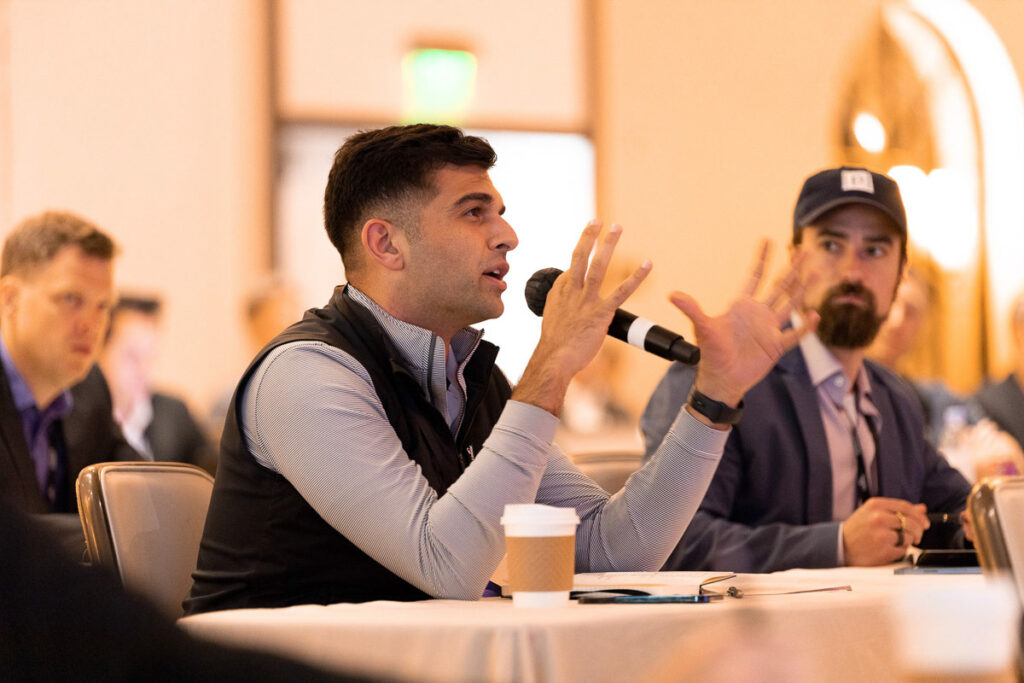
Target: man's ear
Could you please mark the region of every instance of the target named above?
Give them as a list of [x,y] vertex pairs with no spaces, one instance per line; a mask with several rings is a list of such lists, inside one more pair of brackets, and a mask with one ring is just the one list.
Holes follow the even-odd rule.
[[9,274],[0,279],[0,314],[6,315],[15,311],[17,306],[20,290],[19,284],[20,282],[16,275]]
[[[898,294],[899,287],[906,277],[908,268],[907,258],[901,258],[899,269],[890,304],[894,303]],[[891,307],[890,312],[891,314]]]
[[388,270],[401,270],[405,265],[405,250],[408,243],[399,229],[391,222],[381,219],[372,218],[364,223],[361,234],[361,240],[370,261],[378,263]]

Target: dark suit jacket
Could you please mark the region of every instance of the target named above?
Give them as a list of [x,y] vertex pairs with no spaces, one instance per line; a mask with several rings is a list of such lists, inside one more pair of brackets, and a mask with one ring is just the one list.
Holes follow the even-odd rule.
[[185,403],[176,397],[155,392],[152,396],[153,418],[144,433],[152,450],[155,460],[181,462],[193,464],[215,474],[217,459],[216,451],[192,416]]
[[[744,416],[730,433],[720,464],[698,511],[664,568],[675,570],[726,570],[740,572],[767,572],[799,567],[830,567],[838,565],[838,522],[832,522],[832,478],[830,457],[816,393],[799,346],[782,357],[768,375],[744,396]],[[930,511],[958,511],[963,508],[971,485],[926,441],[920,404],[902,379],[866,360],[873,401],[882,416],[877,455],[879,495],[925,503]],[[641,421],[649,457],[661,441],[689,393],[695,375],[692,368],[674,363],[653,395]],[[950,545],[954,532],[937,528],[926,533],[922,546]]]
[[993,420],[1000,428],[1011,435],[1024,447],[1024,392],[1018,383],[1015,376],[1011,374],[1003,382],[986,386],[977,394],[977,400],[986,416]]
[[[104,377],[97,366],[93,366],[88,376],[71,389],[73,403],[71,414],[61,423],[68,460],[65,498],[57,503],[58,511],[77,513],[77,500],[74,483],[81,470],[94,463],[117,460],[136,460],[140,457],[127,443],[113,419],[110,393]],[[13,398],[6,374],[0,368],[0,494],[16,507],[27,513],[51,513],[49,503],[40,491],[35,477],[34,466],[24,435],[19,413],[14,406]]]

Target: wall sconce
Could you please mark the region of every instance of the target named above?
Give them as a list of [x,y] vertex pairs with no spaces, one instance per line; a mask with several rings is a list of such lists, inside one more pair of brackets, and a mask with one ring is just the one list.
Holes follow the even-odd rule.
[[884,150],[887,142],[885,130],[880,120],[873,114],[862,112],[856,115],[853,125],[854,136],[857,142],[862,148],[871,153],[879,153]]

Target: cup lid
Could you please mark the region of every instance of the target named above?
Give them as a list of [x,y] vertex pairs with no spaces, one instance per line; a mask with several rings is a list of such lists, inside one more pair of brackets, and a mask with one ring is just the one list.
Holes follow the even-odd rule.
[[504,509],[504,514],[500,521],[503,525],[514,524],[579,524],[579,518],[575,509],[570,507],[558,507],[540,504],[507,504]]

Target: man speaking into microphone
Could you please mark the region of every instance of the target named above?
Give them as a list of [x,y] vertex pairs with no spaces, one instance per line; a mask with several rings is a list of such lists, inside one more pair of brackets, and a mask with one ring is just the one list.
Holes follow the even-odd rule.
[[446,126],[420,124],[356,133],[337,151],[328,180],[324,208],[326,232],[342,258],[348,281],[323,308],[312,310],[262,349],[239,381],[225,426],[220,461],[187,612],[294,604],[480,597],[505,550],[500,520],[505,504],[536,502],[575,508],[581,520],[575,550],[576,571],[655,570],[662,565],[690,521],[717,466],[731,424],[739,417],[741,397],[798,339],[803,329],[780,330],[799,288],[791,272],[761,301],[754,298],[765,265],[763,250],[747,289],[723,316],[708,317],[691,297],[677,292],[670,298],[693,321],[702,358],[692,400],[680,409],[661,447],[620,493],[610,497],[551,444],[565,392],[571,378],[594,358],[618,308],[638,287],[652,267],[646,263],[604,298],[599,292],[622,229],[593,222],[582,233],[566,272],[554,280],[546,298],[540,339],[518,385],[513,389],[495,364],[496,349],[469,325],[499,316],[516,233],[503,218],[504,201],[487,174],[497,159],[486,141]]

